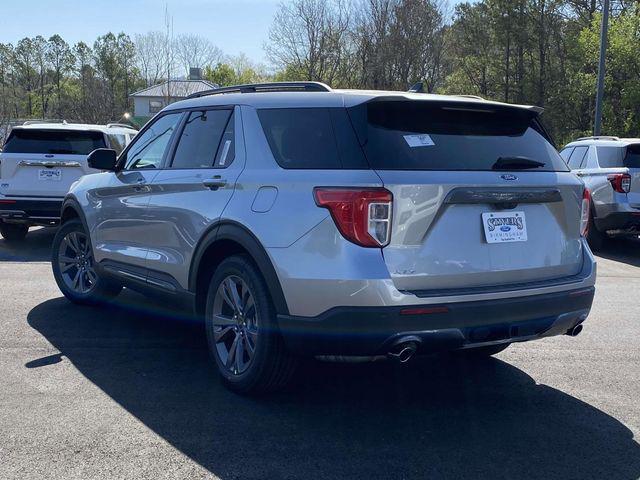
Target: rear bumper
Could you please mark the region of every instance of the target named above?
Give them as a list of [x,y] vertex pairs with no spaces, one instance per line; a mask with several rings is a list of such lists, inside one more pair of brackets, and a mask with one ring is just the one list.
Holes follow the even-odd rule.
[[62,204],[63,199],[31,199],[8,198],[0,196],[0,219],[4,221],[15,223],[22,223],[44,225],[51,225],[59,223]]
[[279,326],[288,348],[295,353],[305,355],[324,355],[369,356],[386,354],[400,338],[407,336],[417,337],[420,343],[418,353],[425,353],[475,347],[484,345],[523,341],[563,334],[586,319],[591,308],[595,289],[588,287],[558,293],[492,300],[423,305],[434,313],[408,313],[406,307],[341,307],[332,309],[317,317],[298,317],[287,315],[278,315]]
[[597,205],[595,223],[598,229],[602,231],[615,230],[629,230],[640,229],[640,208],[635,208],[640,206],[634,205],[625,202],[623,203],[618,203]]

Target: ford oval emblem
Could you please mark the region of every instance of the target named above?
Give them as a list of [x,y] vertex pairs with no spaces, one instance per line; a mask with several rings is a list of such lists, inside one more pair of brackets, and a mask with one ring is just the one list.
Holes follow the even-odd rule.
[[519,178],[515,175],[511,174],[504,174],[500,176],[503,180],[509,181],[513,181],[518,179]]
[[511,229],[511,227],[506,225],[504,225],[500,227],[500,230],[503,232],[509,232]]

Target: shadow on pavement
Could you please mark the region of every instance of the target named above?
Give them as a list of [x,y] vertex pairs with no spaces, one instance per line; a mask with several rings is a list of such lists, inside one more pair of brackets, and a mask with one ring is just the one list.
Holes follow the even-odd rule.
[[51,246],[56,231],[55,227],[39,228],[31,228],[25,239],[18,243],[9,243],[0,235],[0,262],[6,261],[17,262],[32,262],[45,261],[49,262],[51,259]]
[[600,257],[619,262],[625,263],[632,266],[640,267],[640,239],[636,238],[614,238],[608,240],[605,244],[602,249],[595,254]]
[[[408,369],[388,364],[342,365],[312,363],[304,368],[297,385],[288,392],[253,400],[227,392],[219,383],[206,351],[203,327],[158,310],[153,303],[127,291],[120,297],[119,306],[98,308],[74,306],[61,298],[43,302],[30,312],[27,321],[76,366],[83,375],[170,444],[222,479],[249,478],[365,478],[586,478],[637,479],[640,475],[640,446],[634,442],[632,432],[613,417],[559,390],[538,384],[524,372],[496,358],[469,364],[444,357],[417,361]],[[55,355],[31,361],[26,366],[47,368],[60,357]]]

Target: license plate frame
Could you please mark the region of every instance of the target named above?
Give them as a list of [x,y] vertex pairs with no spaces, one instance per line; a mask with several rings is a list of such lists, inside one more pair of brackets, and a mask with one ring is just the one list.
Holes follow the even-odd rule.
[[482,223],[485,235],[486,242],[490,244],[501,243],[524,242],[528,240],[525,212],[521,211],[510,211],[508,212],[486,212],[482,213]]
[[38,169],[38,181],[61,181],[62,177],[62,169],[52,169],[47,168],[43,169]]

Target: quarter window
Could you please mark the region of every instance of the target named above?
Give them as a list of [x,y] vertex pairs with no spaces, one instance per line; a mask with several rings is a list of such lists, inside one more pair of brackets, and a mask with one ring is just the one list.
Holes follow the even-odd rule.
[[282,168],[295,169],[314,169],[367,168],[367,164],[350,121],[344,108],[295,108],[291,109],[263,109],[258,112],[259,118],[274,158]]
[[177,146],[172,163],[171,168],[201,168],[226,167],[233,159],[233,115],[231,110],[206,110],[191,112],[186,122]]
[[623,166],[623,148],[619,147],[601,146],[596,147],[597,151],[597,157],[600,168],[614,168]]
[[129,170],[136,169],[160,168],[169,143],[182,115],[180,112],[161,116],[142,133],[136,136],[130,148],[126,154],[125,165],[125,169]]

